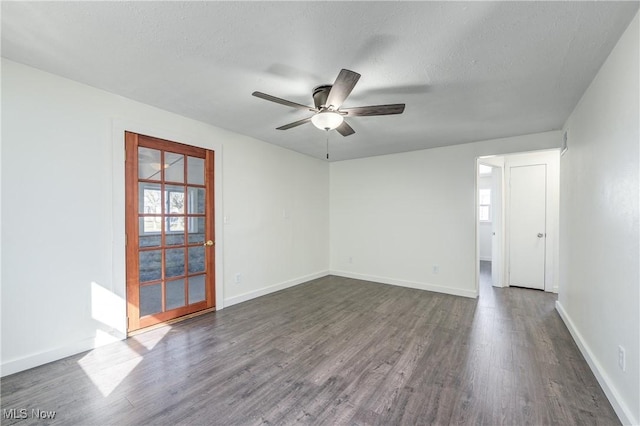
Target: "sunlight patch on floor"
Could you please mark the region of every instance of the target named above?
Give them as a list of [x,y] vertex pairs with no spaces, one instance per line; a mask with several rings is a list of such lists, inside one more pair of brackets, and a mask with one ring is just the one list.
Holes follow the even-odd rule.
[[109,356],[103,351],[91,351],[84,357],[77,362],[85,373],[100,392],[105,397],[109,396],[116,388],[134,369],[143,359],[143,357],[130,348],[123,342],[113,344],[121,346],[117,352],[117,358],[121,358],[123,362],[114,362],[113,356]]
[[136,336],[129,338],[134,340],[144,346],[148,350],[152,350],[165,336],[171,329],[170,325],[165,326],[149,332],[140,334]]

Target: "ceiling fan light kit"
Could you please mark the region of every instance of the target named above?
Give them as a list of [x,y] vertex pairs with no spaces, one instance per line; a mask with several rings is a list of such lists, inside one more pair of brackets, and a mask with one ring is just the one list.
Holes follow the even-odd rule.
[[336,128],[342,124],[343,120],[343,116],[338,113],[331,111],[321,111],[311,117],[311,122],[319,129],[328,131]]
[[347,116],[366,116],[402,114],[406,104],[398,104],[367,106],[341,109],[343,103],[352,91],[361,74],[342,68],[333,85],[321,85],[314,88],[312,94],[314,101],[314,107],[304,105],[283,99],[257,91],[252,93],[253,96],[298,109],[302,109],[315,113],[311,116],[279,127],[276,130],[286,130],[310,122],[319,129],[327,131],[335,129],[343,136],[348,136],[355,133],[353,129],[343,118]]

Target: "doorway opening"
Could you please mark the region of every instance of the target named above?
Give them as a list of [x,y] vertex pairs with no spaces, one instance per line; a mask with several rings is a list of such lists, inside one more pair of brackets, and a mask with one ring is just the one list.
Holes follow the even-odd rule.
[[476,193],[477,203],[477,237],[478,245],[477,249],[478,269],[478,294],[487,296],[493,287],[503,287],[503,216],[503,181],[504,157],[497,157],[478,158],[477,165]]
[[515,286],[540,290],[557,293],[558,261],[559,193],[559,149],[495,156],[479,157],[476,162],[476,289],[480,297],[492,293],[494,288]]

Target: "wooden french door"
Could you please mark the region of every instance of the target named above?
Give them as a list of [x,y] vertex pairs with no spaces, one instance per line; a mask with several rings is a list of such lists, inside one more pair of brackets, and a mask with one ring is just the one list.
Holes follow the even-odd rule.
[[196,312],[215,308],[214,233],[214,151],[137,134],[125,132],[126,158],[126,260],[128,332],[172,320]]

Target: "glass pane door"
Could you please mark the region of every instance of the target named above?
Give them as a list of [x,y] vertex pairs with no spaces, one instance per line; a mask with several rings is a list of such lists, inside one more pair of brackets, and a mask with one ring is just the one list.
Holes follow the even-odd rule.
[[213,201],[208,197],[213,197],[213,152],[202,149],[139,135],[127,133],[127,269],[129,325],[130,331],[213,307]]

